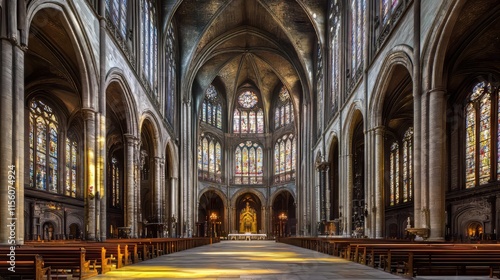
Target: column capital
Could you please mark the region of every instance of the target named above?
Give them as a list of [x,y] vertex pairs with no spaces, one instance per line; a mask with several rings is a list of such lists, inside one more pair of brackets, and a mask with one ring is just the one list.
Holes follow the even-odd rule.
[[96,112],[96,111],[91,108],[83,108],[82,107],[81,112],[85,121],[87,121],[94,120]]
[[328,171],[329,167],[329,162],[325,161],[320,161],[322,162],[316,162],[316,169],[319,171],[325,172]]
[[385,133],[385,129],[386,130],[385,126],[381,125],[379,126],[377,126],[373,128],[373,131],[376,133],[374,134],[382,135],[382,137]]
[[442,87],[436,87],[431,89],[430,89],[426,92],[429,94],[438,94],[445,95],[447,93],[446,88]]
[[131,134],[124,134],[123,137],[124,135],[127,144],[138,144],[138,139],[135,135]]

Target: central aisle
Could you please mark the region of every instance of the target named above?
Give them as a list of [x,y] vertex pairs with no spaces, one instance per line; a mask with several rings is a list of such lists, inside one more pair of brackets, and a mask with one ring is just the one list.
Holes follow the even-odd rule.
[[340,258],[297,247],[271,241],[224,241],[211,245],[199,247],[163,256],[119,269],[90,279],[98,280],[111,279],[239,279],[293,280],[298,279],[324,280],[329,279],[404,279],[404,278],[359,264],[350,262]]

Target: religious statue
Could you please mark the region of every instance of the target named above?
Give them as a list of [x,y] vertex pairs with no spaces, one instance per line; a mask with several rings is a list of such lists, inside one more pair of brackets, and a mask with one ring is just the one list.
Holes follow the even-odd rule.
[[249,202],[246,203],[246,208],[242,209],[240,213],[240,223],[239,232],[242,233],[257,233],[257,215],[255,209],[251,208],[249,204]]

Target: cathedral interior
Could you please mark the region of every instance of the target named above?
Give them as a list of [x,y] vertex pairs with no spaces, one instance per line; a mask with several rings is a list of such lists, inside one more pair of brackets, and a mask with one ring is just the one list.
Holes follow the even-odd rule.
[[16,217],[16,241],[80,239],[101,241],[112,238],[217,236],[223,238],[231,234],[264,234],[269,239],[285,236],[348,236],[374,238],[406,238],[408,227],[423,231],[430,240],[465,240],[496,239],[500,201],[500,67],[500,6],[497,0],[172,0],[28,0],[0,1],[1,70],[0,87],[0,172],[0,244],[9,241],[9,217]]

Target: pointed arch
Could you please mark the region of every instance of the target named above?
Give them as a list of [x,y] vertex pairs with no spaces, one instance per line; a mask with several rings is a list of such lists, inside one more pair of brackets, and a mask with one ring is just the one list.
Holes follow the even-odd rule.
[[[83,108],[94,108],[98,101],[98,78],[99,68],[96,62],[97,60],[92,53],[90,48],[84,47],[91,45],[87,36],[79,26],[85,25],[77,15],[75,7],[67,1],[57,0],[51,0],[49,1],[31,1],[27,8],[26,15],[26,24],[28,31],[36,14],[43,9],[53,9],[61,13],[63,17],[66,30],[68,33],[75,51],[76,57],[80,72],[81,87],[82,105]],[[25,32],[23,39],[29,47],[29,32]]]
[[387,89],[391,81],[391,77],[394,73],[396,66],[399,65],[403,66],[408,72],[413,81],[413,68],[414,66],[412,62],[413,49],[407,45],[399,45],[390,50],[382,65],[373,88],[373,93],[369,102],[369,107],[371,114],[370,119],[370,123],[366,123],[368,127],[375,127],[383,125],[383,117],[382,115],[385,98],[388,93]]
[[118,68],[111,68],[108,72],[106,76],[106,80],[104,85],[106,92],[111,84],[116,83],[121,90],[121,94],[123,97],[125,107],[127,126],[127,133],[133,135],[139,135],[138,123],[139,124],[138,118],[138,114],[137,109],[138,107],[126,78],[122,70]]

